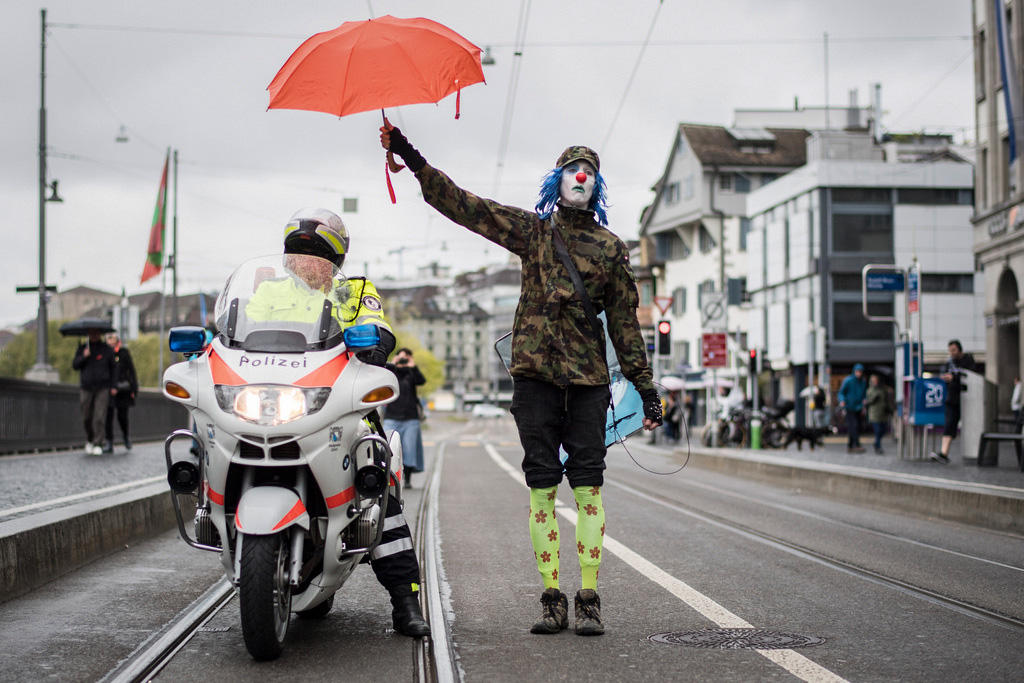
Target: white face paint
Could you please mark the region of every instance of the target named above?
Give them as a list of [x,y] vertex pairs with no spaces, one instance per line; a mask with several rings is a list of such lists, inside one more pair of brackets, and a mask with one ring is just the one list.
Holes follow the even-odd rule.
[[588,162],[584,160],[578,160],[570,163],[563,168],[560,185],[560,204],[583,209],[588,208],[591,200],[596,182],[596,169]]

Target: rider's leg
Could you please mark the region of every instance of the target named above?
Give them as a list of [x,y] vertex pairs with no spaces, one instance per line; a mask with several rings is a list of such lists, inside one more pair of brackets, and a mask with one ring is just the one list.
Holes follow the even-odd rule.
[[392,614],[395,631],[414,637],[429,635],[430,631],[429,625],[424,621],[419,604],[420,573],[410,531],[402,513],[401,506],[395,497],[389,495],[383,533],[380,544],[371,552],[371,565],[378,580],[389,592],[394,609]]

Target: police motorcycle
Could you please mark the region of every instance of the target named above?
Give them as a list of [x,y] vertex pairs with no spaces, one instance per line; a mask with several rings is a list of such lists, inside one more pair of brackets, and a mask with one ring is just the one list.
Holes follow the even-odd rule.
[[169,334],[170,350],[185,354],[187,359],[166,368],[162,393],[189,409],[195,430],[175,430],[164,443],[169,482],[180,534],[191,547],[219,553],[227,577],[237,589],[245,646],[256,660],[274,659],[281,653],[292,613],[312,618],[328,614],[335,595],[362,559],[381,542],[389,492],[401,501],[402,453],[397,433],[386,439],[375,410],[397,398],[399,387],[393,372],[360,361],[357,352],[373,348],[379,341],[379,329],[371,324],[340,329],[337,298],[323,293],[345,285],[344,277],[333,263],[314,256],[280,254],[246,261],[231,274],[215,306],[217,333],[213,338],[201,327],[174,327]]

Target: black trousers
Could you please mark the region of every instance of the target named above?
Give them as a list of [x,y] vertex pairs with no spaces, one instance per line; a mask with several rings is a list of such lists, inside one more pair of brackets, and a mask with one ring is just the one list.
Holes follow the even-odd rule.
[[546,488],[558,485],[562,480],[563,466],[559,458],[559,447],[563,446],[568,456],[564,469],[571,487],[603,485],[603,471],[605,467],[605,427],[611,395],[608,385],[560,387],[544,381],[516,377],[514,381],[514,388],[511,412],[515,419],[524,451],[523,468],[528,486],[532,488]]
[[389,495],[383,533],[381,543],[370,553],[370,562],[377,579],[395,598],[413,594],[413,584],[419,585],[420,581],[419,567],[412,541],[410,530],[403,515],[400,503],[394,496]]
[[114,440],[114,431],[113,426],[115,413],[124,439],[126,442],[130,440],[129,431],[129,423],[128,412],[131,405],[130,399],[121,399],[118,395],[110,398],[107,409],[105,427],[105,432],[106,440],[112,444]]

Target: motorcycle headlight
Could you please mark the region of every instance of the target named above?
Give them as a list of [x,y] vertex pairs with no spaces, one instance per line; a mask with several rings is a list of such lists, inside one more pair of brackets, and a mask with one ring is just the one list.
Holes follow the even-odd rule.
[[275,385],[253,385],[241,386],[215,385],[215,394],[219,407],[226,412],[231,413],[244,420],[266,426],[273,426],[289,422],[304,416],[316,413],[322,408],[330,394],[330,387],[304,388]]

